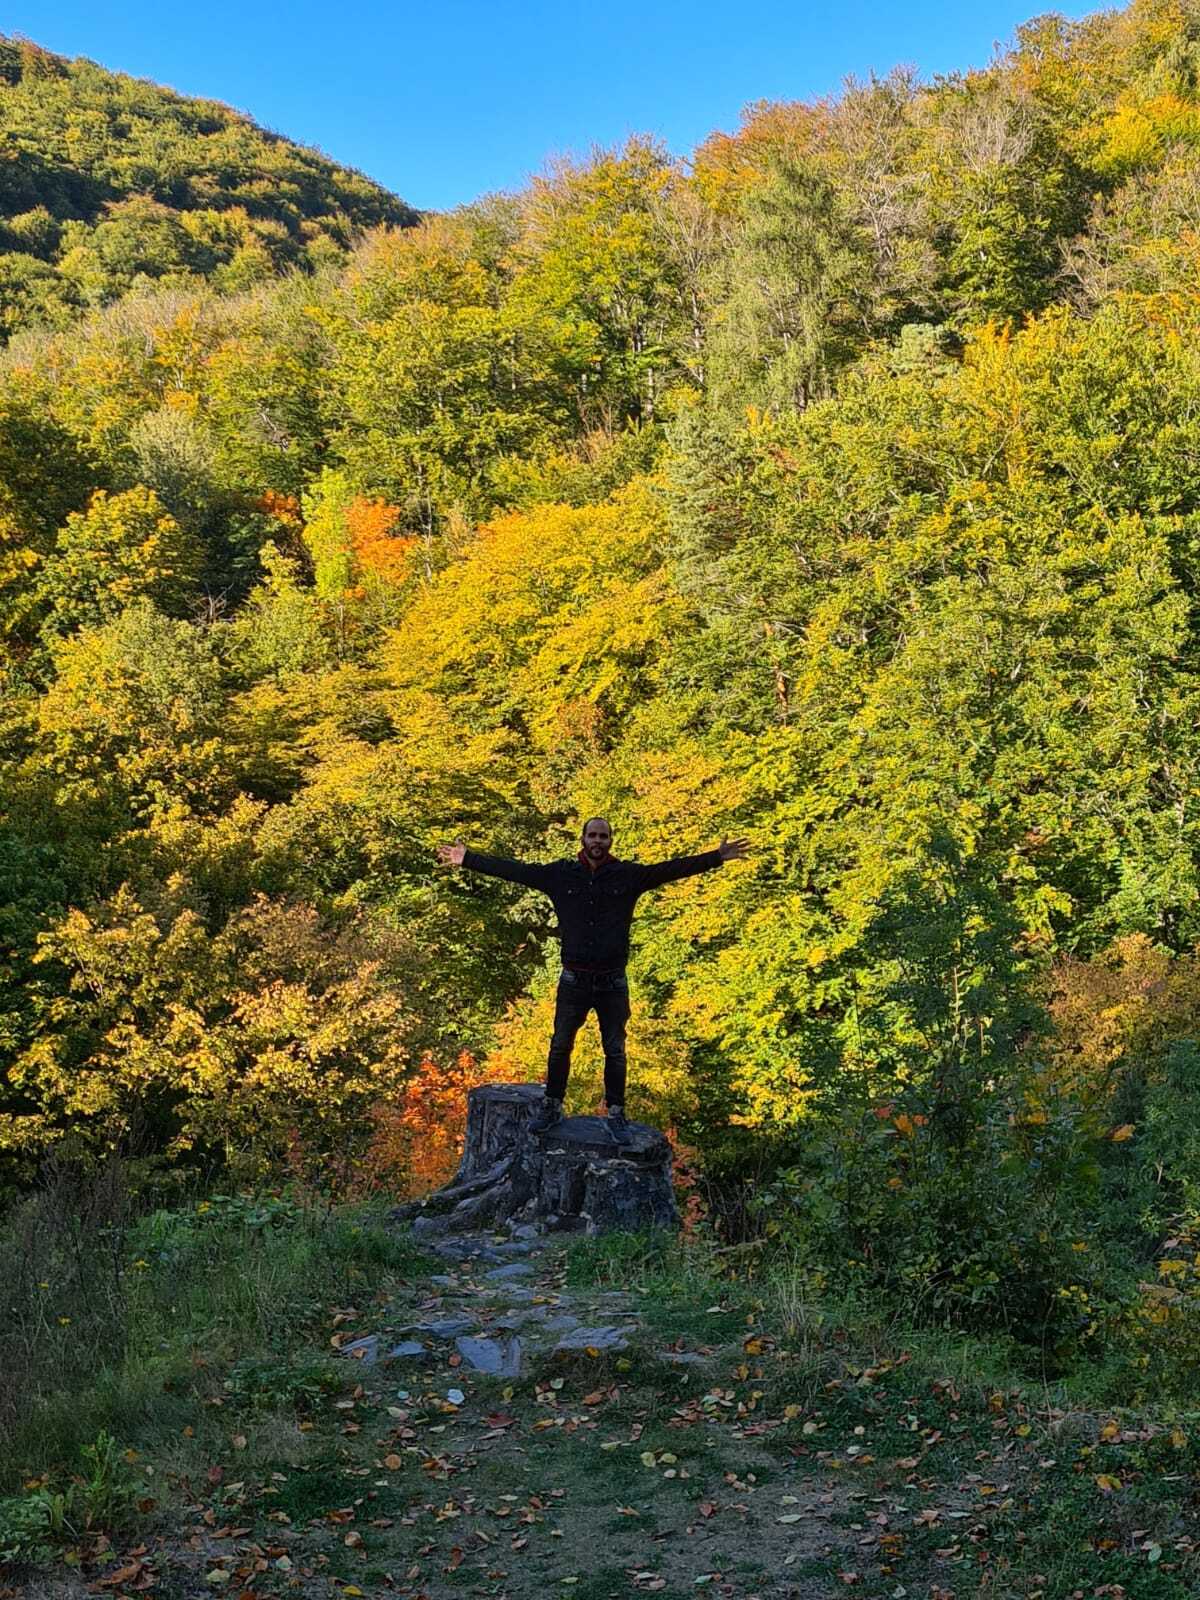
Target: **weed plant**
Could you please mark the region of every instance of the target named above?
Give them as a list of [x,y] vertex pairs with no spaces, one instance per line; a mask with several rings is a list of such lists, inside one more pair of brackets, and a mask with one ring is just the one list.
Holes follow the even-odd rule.
[[311,1327],[327,1308],[369,1293],[380,1275],[412,1272],[424,1259],[407,1241],[369,1216],[348,1216],[326,1205],[281,1196],[218,1195],[174,1209],[134,1216],[118,1164],[90,1176],[52,1172],[40,1190],[13,1209],[0,1230],[0,1495],[47,1471],[75,1471],[99,1437],[154,1439],[178,1430],[200,1393],[229,1394],[231,1405],[291,1404],[300,1409],[317,1404],[328,1382],[324,1366],[311,1357]]

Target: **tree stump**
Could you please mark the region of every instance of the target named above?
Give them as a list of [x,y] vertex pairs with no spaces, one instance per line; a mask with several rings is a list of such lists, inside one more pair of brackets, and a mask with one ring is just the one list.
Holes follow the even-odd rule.
[[469,1091],[466,1135],[459,1169],[450,1184],[395,1211],[396,1219],[411,1221],[418,1232],[451,1233],[514,1221],[531,1224],[537,1231],[568,1231],[592,1234],[654,1227],[675,1230],[680,1224],[672,1190],[670,1146],[661,1132],[639,1122],[629,1123],[629,1143],[618,1145],[608,1131],[606,1118],[595,1116],[567,1116],[547,1132],[535,1136],[527,1128],[543,1102],[540,1084],[485,1084]]

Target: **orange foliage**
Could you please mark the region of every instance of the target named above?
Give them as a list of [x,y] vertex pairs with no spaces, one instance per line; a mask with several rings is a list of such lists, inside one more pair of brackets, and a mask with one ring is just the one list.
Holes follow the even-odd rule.
[[1054,967],[1050,1011],[1054,1026],[1054,1066],[1057,1082],[1092,1102],[1107,1099],[1121,1068],[1134,1058],[1156,1053],[1171,1039],[1193,1034],[1200,1023],[1200,952],[1175,955],[1153,944],[1143,933],[1123,937],[1089,962],[1066,957]]
[[693,158],[693,177],[700,194],[710,204],[724,211],[735,206],[741,193],[760,181],[773,155],[797,157],[816,148],[829,123],[830,102],[760,102],[752,105],[743,112],[742,125],[736,133],[714,132],[698,147]]
[[419,1196],[449,1181],[458,1165],[465,1131],[468,1090],[495,1076],[469,1052],[463,1051],[450,1063],[425,1056],[407,1082],[398,1103],[377,1106],[371,1114],[374,1128],[358,1179],[362,1192],[386,1191],[402,1198]]
[[344,515],[355,567],[360,574],[378,578],[391,583],[400,583],[408,574],[408,554],[416,542],[415,537],[398,535],[393,531],[401,514],[399,509],[380,499],[374,499],[358,496],[347,506]]
[[680,1142],[676,1129],[672,1126],[665,1131],[672,1153],[672,1177],[676,1200],[680,1210],[682,1233],[686,1236],[692,1235],[709,1214],[709,1209],[701,1193],[699,1179],[700,1167],[698,1154],[694,1149]]
[[269,489],[258,498],[256,505],[258,509],[291,531],[298,533],[302,527],[302,518],[300,504],[297,497]]

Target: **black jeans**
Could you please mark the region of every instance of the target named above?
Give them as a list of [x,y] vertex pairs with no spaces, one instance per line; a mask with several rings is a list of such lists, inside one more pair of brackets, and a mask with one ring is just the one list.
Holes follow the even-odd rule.
[[628,983],[624,973],[604,974],[575,973],[564,968],[558,984],[553,1032],[549,1052],[546,1095],[561,1100],[565,1097],[572,1049],[579,1030],[592,1008],[596,1012],[604,1055],[604,1088],[606,1105],[624,1104],[626,1077],[625,1032],[630,1013]]

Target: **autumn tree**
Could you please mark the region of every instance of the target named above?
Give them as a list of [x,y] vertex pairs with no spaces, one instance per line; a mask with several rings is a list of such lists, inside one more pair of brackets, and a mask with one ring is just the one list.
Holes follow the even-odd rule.
[[169,616],[185,614],[196,597],[201,554],[197,541],[183,530],[152,489],[140,487],[116,494],[97,490],[85,511],[70,514],[39,574],[36,599],[46,610],[45,632],[50,636],[62,635],[109,620],[137,600],[150,600]]

